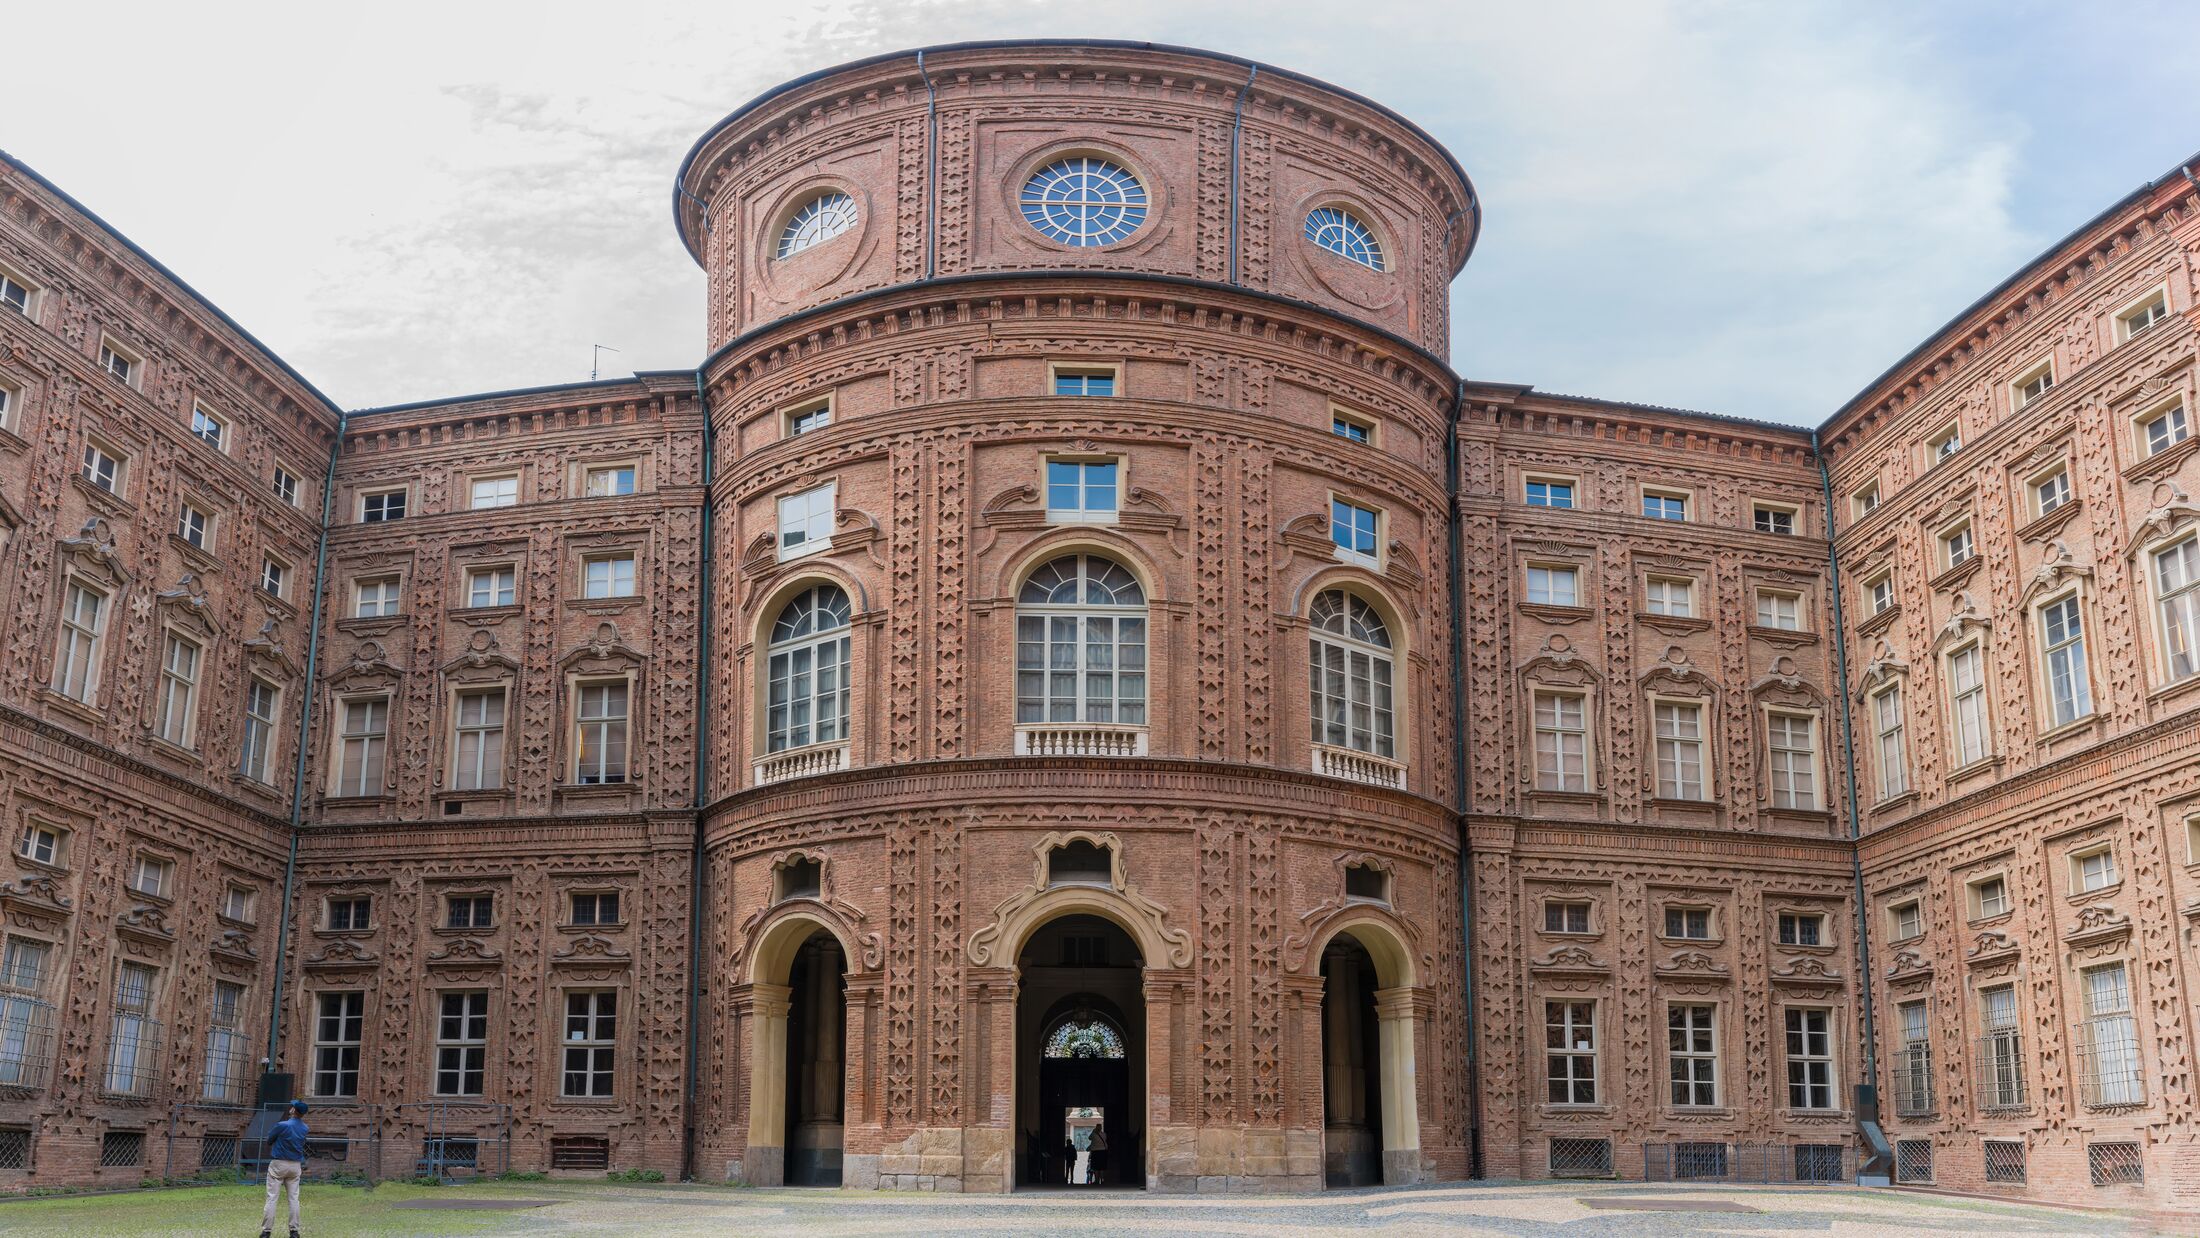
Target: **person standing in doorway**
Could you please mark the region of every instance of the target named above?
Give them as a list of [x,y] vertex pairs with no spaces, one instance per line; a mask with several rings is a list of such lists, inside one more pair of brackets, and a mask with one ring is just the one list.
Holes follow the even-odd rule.
[[287,1186],[289,1218],[289,1238],[299,1238],[300,1188],[308,1129],[304,1116],[307,1111],[306,1102],[294,1100],[288,1104],[285,1120],[274,1126],[265,1176],[266,1197],[260,1238],[270,1238],[275,1224],[279,1199]]

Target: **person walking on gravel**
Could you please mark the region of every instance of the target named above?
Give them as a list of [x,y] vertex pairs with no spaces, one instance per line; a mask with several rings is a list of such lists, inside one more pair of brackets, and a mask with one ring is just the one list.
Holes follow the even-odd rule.
[[285,1120],[277,1124],[273,1131],[265,1175],[266,1197],[260,1238],[270,1238],[276,1221],[279,1198],[288,1187],[289,1238],[299,1238],[300,1202],[300,1187],[308,1128],[304,1119],[308,1107],[302,1100],[294,1100],[288,1105]]

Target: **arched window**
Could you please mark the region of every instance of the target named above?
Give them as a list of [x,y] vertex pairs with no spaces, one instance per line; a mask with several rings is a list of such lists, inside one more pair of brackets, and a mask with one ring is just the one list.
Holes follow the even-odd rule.
[[1363,599],[1338,589],[1319,593],[1310,608],[1310,676],[1313,743],[1352,749],[1388,759],[1394,757],[1393,674],[1392,643],[1382,618]]
[[1384,257],[1380,243],[1372,230],[1361,219],[1340,207],[1326,206],[1315,209],[1308,215],[1304,228],[1304,237],[1319,247],[1377,271],[1385,270]]
[[1097,1015],[1082,1017],[1072,1016],[1057,1026],[1044,1042],[1044,1057],[1058,1059],[1120,1059],[1126,1055],[1122,1036],[1112,1025]]
[[777,244],[776,257],[784,259],[848,232],[857,223],[857,206],[851,195],[837,191],[829,191],[812,199],[795,212],[783,228]]
[[1030,574],[1018,595],[1017,636],[1017,722],[1022,723],[1111,723],[1140,726],[1146,722],[1146,612],[1143,592],[1136,578],[1117,563],[1096,555],[1070,554],[1048,561]]
[[1036,230],[1056,242],[1075,247],[1090,247],[1111,244],[1132,235],[1143,224],[1148,212],[1148,192],[1131,172],[1105,159],[1083,156],[1058,160],[1034,173],[1021,191],[1019,203],[1023,216]]
[[847,739],[849,715],[850,605],[846,594],[837,586],[822,583],[803,592],[785,606],[774,623],[768,645],[767,751],[775,752]]

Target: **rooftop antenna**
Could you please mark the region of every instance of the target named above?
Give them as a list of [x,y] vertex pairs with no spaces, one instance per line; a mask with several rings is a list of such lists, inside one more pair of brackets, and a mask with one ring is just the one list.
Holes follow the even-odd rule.
[[607,350],[616,353],[622,351],[614,347],[594,343],[592,347],[592,356],[590,382],[598,381],[598,367],[600,360],[600,353]]

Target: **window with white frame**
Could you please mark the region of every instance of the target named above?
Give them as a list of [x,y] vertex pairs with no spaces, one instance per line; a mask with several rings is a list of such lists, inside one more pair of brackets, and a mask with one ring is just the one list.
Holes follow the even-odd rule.
[[2042,634],[2042,648],[2051,726],[2060,726],[2090,715],[2092,711],[2083,624],[2079,594],[2074,593],[2042,605],[2039,611]]
[[189,432],[203,443],[218,450],[224,449],[227,430],[227,423],[201,406],[193,406]]
[[776,259],[786,259],[855,229],[858,219],[858,205],[852,195],[837,189],[827,189],[808,199],[789,216],[779,232],[775,248]]
[[1694,940],[1708,940],[1712,937],[1711,926],[1712,914],[1709,908],[1670,906],[1664,909],[1664,927],[1663,936],[1673,939]]
[[83,454],[82,477],[93,486],[108,493],[119,494],[121,489],[122,463],[118,455],[96,442],[87,442]]
[[1778,590],[1759,589],[1756,594],[1756,622],[1759,627],[1793,631],[1801,629],[1801,596],[1796,593]]
[[275,755],[275,718],[282,707],[282,689],[255,675],[244,686],[244,737],[238,757],[238,773],[258,783],[268,782],[268,765]]
[[408,492],[401,488],[363,493],[361,497],[361,520],[365,523],[391,522],[403,519],[407,513]]
[[0,381],[0,429],[13,429],[21,399],[20,388],[5,381]]
[[339,932],[365,932],[372,928],[372,897],[367,895],[330,896],[324,903],[324,923],[327,930]]
[[851,604],[844,590],[833,584],[818,584],[786,603],[775,620],[767,644],[766,750],[772,752],[843,741],[849,738],[850,694]]
[[1547,566],[1530,564],[1526,570],[1526,600],[1532,604],[1574,607],[1579,605],[1579,569],[1571,566]]
[[1333,542],[1342,557],[1372,565],[1376,562],[1379,552],[1378,536],[1379,514],[1374,510],[1333,497],[1331,529]]
[[2006,879],[1998,874],[1971,882],[1968,886],[1971,918],[1975,920],[1991,919],[2008,913],[2012,907]]
[[1693,702],[1656,701],[1653,708],[1655,737],[1656,795],[1662,799],[1699,800],[1705,798],[1704,749],[1702,726],[1702,704]]
[[188,748],[194,736],[196,701],[202,651],[198,644],[171,633],[167,636],[161,666],[155,732],[163,741]]
[[1646,518],[1674,521],[1683,521],[1687,520],[1688,495],[1678,492],[1667,492],[1644,490],[1641,500],[1641,513]]
[[2080,973],[2084,1007],[2081,1041],[2083,1100],[2088,1105],[2136,1104],[2144,1101],[2144,1083],[2129,981],[2125,963],[2117,962],[2085,969]]
[[1554,934],[1585,934],[1590,932],[1591,918],[1591,904],[1579,901],[1554,900],[1545,902],[1543,920],[1544,932]]
[[587,468],[584,477],[584,496],[589,497],[614,497],[630,495],[636,492],[636,468],[632,465],[607,465]]
[[829,548],[836,507],[837,483],[830,482],[800,492],[780,497],[777,502],[778,531],[777,535],[778,555],[782,560]]
[[1645,582],[1646,611],[1651,614],[1682,618],[1694,617],[1694,587],[1692,581],[1682,578],[1651,576]]
[[9,272],[0,271],[0,309],[9,310],[26,317],[30,317],[32,310],[32,301],[36,288]]
[[272,557],[264,557],[260,585],[262,591],[276,598],[283,597],[287,581],[288,567]]
[[54,1005],[42,999],[43,982],[51,946],[45,942],[10,934],[0,949],[0,1086],[32,1087],[42,1083],[53,1040]]
[[1976,552],[1972,530],[1968,522],[1941,533],[1939,538],[1943,568],[1953,569],[1971,560]]
[[209,1024],[206,1036],[201,1085],[202,1099],[216,1103],[235,1103],[243,1101],[249,1067],[248,1044],[242,1028],[245,988],[240,984],[217,980],[214,984],[209,1006]]
[[1056,396],[1090,397],[1110,397],[1117,394],[1117,372],[1114,367],[1077,367],[1055,366],[1052,373],[1052,390]]
[[2200,672],[2200,540],[2189,537],[2173,545],[2152,552],[2167,678],[2175,682]]
[[1879,798],[1884,801],[1903,794],[1908,790],[1905,721],[1900,684],[1892,684],[1869,697],[1876,741],[1876,764]]
[[1080,460],[1050,459],[1045,463],[1047,511],[1050,522],[1112,522],[1118,517],[1120,464],[1114,460]]
[[2071,860],[2072,878],[2075,889],[2082,893],[2091,893],[2110,888],[2120,883],[2121,877],[2113,849],[2107,846],[2103,846],[2072,855]]
[[1778,914],[1776,921],[1777,938],[1780,945],[1813,947],[1826,944],[1824,937],[1825,918],[1822,914],[1803,912],[1783,912]]
[[364,1021],[364,993],[355,991],[321,993],[317,995],[312,1052],[312,1095],[328,1098],[352,1098],[357,1096]]
[[1316,596],[1309,610],[1311,729],[1313,743],[1365,752],[1386,759],[1394,758],[1393,649],[1386,624],[1372,606],[1356,595],[1339,590],[1326,590]]
[[353,583],[354,618],[376,618],[394,616],[400,613],[400,597],[399,578],[392,576],[360,579]]
[[87,705],[93,700],[101,667],[101,658],[106,616],[106,595],[72,578],[65,586],[51,687],[60,695]]
[[1851,494],[1852,511],[1854,518],[1860,519],[1874,513],[1880,504],[1880,488],[1877,482],[1871,482]]
[[1147,660],[1147,607],[1141,584],[1126,568],[1102,555],[1073,554],[1055,558],[1034,569],[1017,591],[1016,720],[1019,724],[1078,723],[1141,725],[1146,724]]
[[1592,1105],[1598,1102],[1597,1083],[1595,1003],[1591,1001],[1547,1001],[1545,1005],[1547,1102],[1557,1105]]
[[1776,808],[1811,811],[1818,808],[1816,785],[1815,717],[1806,714],[1775,712],[1768,717],[1772,805]]
[[483,1096],[488,1023],[488,995],[485,990],[441,993],[437,1024],[435,1094],[443,1096]]
[[1868,613],[1875,616],[1884,613],[1895,605],[1895,593],[1891,570],[1880,574],[1866,583]]
[[2042,397],[2054,385],[2054,374],[2052,361],[2041,364],[2019,376],[2012,384],[2015,406],[2021,408]]
[[273,466],[271,482],[272,491],[280,501],[293,506],[300,506],[301,500],[300,484],[297,477],[284,464],[278,463]]
[[583,682],[576,686],[575,737],[576,782],[582,785],[610,785],[628,781],[629,683],[624,679],[611,681]]
[[230,883],[225,889],[220,915],[224,918],[239,923],[252,923],[254,919],[254,891],[249,887]]
[[1959,452],[1963,446],[1959,426],[1950,425],[1927,440],[1928,458],[1929,464],[1937,464],[1950,458]]
[[1896,1112],[1904,1116],[1919,1116],[1932,1112],[1932,1088],[1929,1009],[1926,1001],[1916,999],[1896,1006],[1897,1046],[1893,1065]]
[[461,791],[498,789],[503,786],[504,750],[507,693],[503,687],[460,691],[455,700],[455,743],[453,755],[452,788]]
[[518,501],[519,478],[516,474],[471,479],[469,505],[471,511],[515,506]]
[[1979,990],[1979,1003],[1981,1030],[1981,1105],[1990,1108],[2009,1108],[2024,1104],[2025,1084],[2021,1028],[2018,1019],[2017,993],[2013,984]]
[[832,424],[833,411],[831,398],[824,398],[796,406],[783,412],[784,436],[791,437],[826,427]]
[[1786,1061],[1788,1084],[1788,1108],[1802,1110],[1831,1109],[1835,1107],[1830,1010],[1823,1008],[1788,1007],[1784,1013]]
[[123,962],[118,966],[104,1091],[118,1096],[140,1096],[149,1092],[158,1069],[160,1026],[153,1016],[157,996],[158,972],[154,967],[134,962]]
[[26,821],[15,848],[17,854],[38,864],[58,867],[64,863],[66,832],[59,827],[36,819]]
[[2165,293],[2158,290],[2137,304],[2119,313],[2117,317],[2119,340],[2128,340],[2144,334],[2168,318],[2168,313]]
[[141,371],[141,362],[134,354],[107,340],[102,340],[99,349],[98,360],[101,368],[125,384],[135,387],[138,383]]
[[1718,1067],[1716,1007],[1709,1004],[1673,1004],[1668,1006],[1668,1043],[1670,1102],[1677,1107],[1715,1107],[1718,1103],[1717,1087]]
[[156,898],[166,898],[171,897],[174,863],[156,856],[141,854],[136,857],[130,872],[129,887],[133,893]]
[[1912,899],[1891,906],[1888,913],[1891,939],[1895,941],[1910,940],[1923,934],[1922,903],[1918,900]]
[[190,546],[202,550],[208,547],[209,539],[210,517],[188,502],[183,502],[179,508],[177,535]]
[[2180,402],[2158,410],[2139,419],[2137,425],[2145,456],[2154,456],[2186,440],[2190,435],[2186,411]]
[[1796,510],[1789,508],[1757,504],[1753,510],[1753,527],[1758,532],[1789,536],[1796,533]]
[[1954,766],[1961,768],[1986,758],[1990,753],[1987,701],[1983,654],[1980,644],[1974,643],[1947,654],[1950,702],[1953,719],[1951,741]]
[[2062,507],[2070,501],[2071,490],[2067,468],[2059,466],[2051,472],[2032,481],[2030,487],[2034,517],[2044,516]]
[[614,1070],[616,1051],[617,995],[615,991],[567,992],[561,1094],[567,1097],[609,1097],[614,1095]]
[[592,599],[629,597],[634,596],[636,591],[636,558],[632,552],[588,556],[583,563],[583,597]]
[[1586,705],[1585,696],[1569,693],[1538,692],[1533,696],[1536,783],[1538,790],[1583,793],[1588,792]]
[[1540,479],[1531,477],[1525,481],[1525,503],[1530,506],[1567,509],[1575,508],[1575,484],[1570,480]]
[[344,700],[341,704],[341,723],[338,736],[338,767],[334,794],[338,796],[376,796],[384,793],[389,702],[385,697]]
[[467,607],[472,608],[509,607],[516,603],[516,568],[510,564],[469,569],[467,575],[468,593]]
[[1375,424],[1370,418],[1344,410],[1332,408],[1332,430],[1334,435],[1352,442],[1364,444],[1372,443],[1375,433]]

